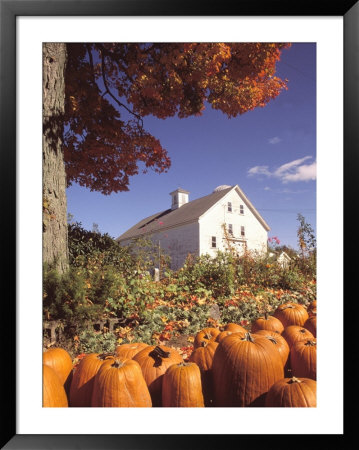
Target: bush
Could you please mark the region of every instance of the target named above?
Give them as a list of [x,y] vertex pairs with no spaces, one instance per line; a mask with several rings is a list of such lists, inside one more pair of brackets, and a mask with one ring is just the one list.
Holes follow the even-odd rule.
[[112,266],[118,269],[124,274],[128,274],[135,270],[135,260],[127,247],[122,247],[112,238],[107,233],[103,234],[96,232],[85,230],[79,222],[68,224],[68,240],[70,265],[76,267],[85,267],[94,259],[103,266]]
[[209,255],[204,255],[194,258],[190,256],[187,258],[183,268],[179,270],[175,276],[179,284],[184,287],[192,294],[206,294],[211,295],[216,298],[222,298],[233,294],[235,290],[235,271],[233,263],[233,258],[231,254],[222,252],[218,252],[214,259]]
[[102,314],[102,306],[94,304],[87,298],[87,287],[86,280],[82,273],[77,272],[73,266],[65,275],[59,275],[57,271],[53,269],[49,269],[45,266],[43,273],[43,307],[44,319],[49,320],[61,320],[65,322],[68,327],[74,327],[77,329],[87,325],[86,323],[97,320]]
[[114,352],[117,345],[117,342],[115,334],[110,332],[105,333],[88,330],[84,330],[79,334],[78,339],[78,344],[76,348],[77,353],[110,353]]

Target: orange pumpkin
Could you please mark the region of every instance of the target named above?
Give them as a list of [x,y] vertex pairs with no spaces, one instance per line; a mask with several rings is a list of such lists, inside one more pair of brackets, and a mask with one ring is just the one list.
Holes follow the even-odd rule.
[[151,346],[149,345],[134,356],[133,360],[139,363],[145,380],[150,392],[153,406],[161,406],[162,402],[162,382],[163,376],[166,371],[171,365],[183,362],[182,356],[174,349],[163,345],[155,346]]
[[267,393],[265,401],[265,406],[270,407],[316,407],[316,381],[308,378],[301,378],[293,377],[291,378],[285,378],[274,383]]
[[284,377],[284,371],[282,359],[277,349],[268,339],[263,336],[247,333],[244,337],[239,333],[233,333],[221,341],[218,346],[214,355],[212,368],[213,374],[214,400],[215,406],[224,407],[230,407],[237,406],[241,407],[250,406],[263,406],[265,395],[273,383]]
[[135,355],[148,346],[148,344],[139,342],[140,343],[128,343],[122,344],[116,347],[115,352],[117,356],[128,359],[132,359]]
[[204,407],[204,400],[202,391],[201,374],[200,370],[197,364],[193,362],[181,362],[183,363],[173,365],[169,367],[163,377],[162,388],[162,407]]
[[207,327],[197,333],[195,337],[193,345],[194,345],[194,350],[202,345],[202,342],[206,342],[215,341],[216,338],[220,332],[219,328]]
[[302,326],[290,325],[283,330],[282,336],[287,342],[290,348],[298,341],[305,339],[310,339],[314,337],[310,331]]
[[189,357],[189,361],[197,364],[200,370],[201,374],[202,390],[205,402],[205,406],[209,406],[213,403],[212,386],[212,370],[213,358],[216,350],[218,346],[218,343],[212,341],[208,343],[203,341],[202,346],[195,349]]
[[284,328],[291,325],[303,326],[305,322],[308,318],[308,313],[306,309],[303,305],[296,303],[292,302],[288,302],[283,304],[278,307],[274,313],[274,317],[275,317],[281,321],[284,327]]
[[78,366],[74,369],[72,382],[70,387],[69,402],[71,407],[87,407],[91,406],[91,402],[94,380],[97,373],[103,363],[109,358],[113,359],[114,355],[112,354],[103,354],[93,353],[87,355],[79,362]]
[[233,333],[236,332],[240,332],[245,333],[249,331],[245,329],[245,328],[238,324],[234,323],[229,323],[225,325],[224,330],[225,331],[229,331]]
[[43,365],[43,407],[68,407],[68,401],[66,393],[63,384],[54,369],[48,365],[44,364]]
[[296,342],[291,349],[290,355],[290,359],[292,374],[296,377],[310,378],[311,379],[316,380],[316,340],[313,338]]
[[252,323],[251,330],[252,333],[255,333],[260,330],[265,330],[277,332],[277,333],[281,334],[284,329],[284,327],[281,321],[275,317],[271,316],[266,313],[265,312],[265,316],[257,319]]
[[152,407],[151,397],[146,383],[143,377],[141,369],[139,365],[136,361],[129,359],[123,359],[116,357],[105,360],[96,374],[93,387],[91,406],[98,407]]
[[313,315],[309,317],[304,324],[304,328],[305,328],[310,331],[313,335],[315,338],[316,336],[316,315]]
[[[220,343],[223,339],[229,335],[234,334],[234,332],[227,330],[225,330],[221,332],[217,335],[215,342]],[[239,332],[242,336],[246,336],[245,335],[248,331],[245,330],[244,332]]]
[[316,312],[317,306],[317,302],[316,300],[312,300],[314,301],[310,302],[307,308],[308,312],[309,312],[313,310],[315,310]]
[[266,330],[260,330],[255,334],[260,335],[261,335],[265,337],[276,346],[277,349],[281,356],[283,362],[283,366],[285,366],[287,362],[289,355],[290,349],[288,344],[286,340],[278,333],[274,331]]
[[55,371],[63,385],[68,382],[71,377],[73,366],[72,360],[70,355],[65,349],[58,347],[57,348],[53,347],[46,350],[43,354],[43,364],[51,367]]

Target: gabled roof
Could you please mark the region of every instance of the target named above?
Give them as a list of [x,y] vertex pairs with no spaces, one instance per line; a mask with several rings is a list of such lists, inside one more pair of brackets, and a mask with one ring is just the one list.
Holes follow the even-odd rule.
[[240,196],[265,229],[269,230],[270,228],[240,188],[236,185],[212,193],[208,195],[189,202],[174,210],[168,209],[150,216],[142,220],[128,230],[116,239],[116,241],[121,241],[150,234],[158,231],[196,221],[220,200],[228,194],[234,187]]
[[174,210],[170,209],[157,213],[142,220],[128,230],[116,239],[118,241],[129,239],[157,231],[161,230],[165,228],[179,225],[194,221],[196,220],[210,208],[214,205],[229,192],[232,188],[233,187],[217,192],[211,194],[189,202]]

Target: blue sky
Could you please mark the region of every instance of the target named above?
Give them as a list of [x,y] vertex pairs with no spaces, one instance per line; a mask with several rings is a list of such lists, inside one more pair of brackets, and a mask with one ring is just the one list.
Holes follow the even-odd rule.
[[288,79],[288,90],[283,92],[263,108],[258,108],[235,118],[228,119],[223,113],[214,110],[207,106],[202,116],[183,119],[171,118],[163,120],[152,117],[144,117],[144,128],[153,134],[167,150],[172,162],[171,167],[167,173],[158,174],[150,171],[146,174],[140,173],[130,179],[129,191],[105,196],[75,184],[67,189],[68,210],[83,227],[91,230],[94,223],[98,224],[100,231],[116,238],[141,219],[170,207],[171,201],[170,193],[178,187],[188,190],[190,200],[210,194],[216,186],[224,184],[231,185],[238,184],[270,226],[269,237],[277,236],[281,243],[297,248],[297,214],[301,213],[316,231],[316,45],[311,43],[293,43],[292,47],[283,51],[281,61],[277,63],[277,76]]

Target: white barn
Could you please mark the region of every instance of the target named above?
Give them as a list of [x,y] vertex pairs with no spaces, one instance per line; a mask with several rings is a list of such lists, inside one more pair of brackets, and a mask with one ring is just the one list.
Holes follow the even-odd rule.
[[123,246],[128,245],[135,239],[142,237],[150,238],[154,244],[158,246],[171,257],[171,269],[176,270],[182,266],[189,253],[195,256],[206,254],[214,256],[218,250],[225,251],[228,247],[228,242],[240,253],[246,250],[262,254],[267,252],[267,241],[270,228],[238,185],[232,186],[223,185],[217,187],[211,194],[189,202],[189,192],[180,188],[170,193],[172,200],[171,208],[153,215],[142,220],[116,239]]

